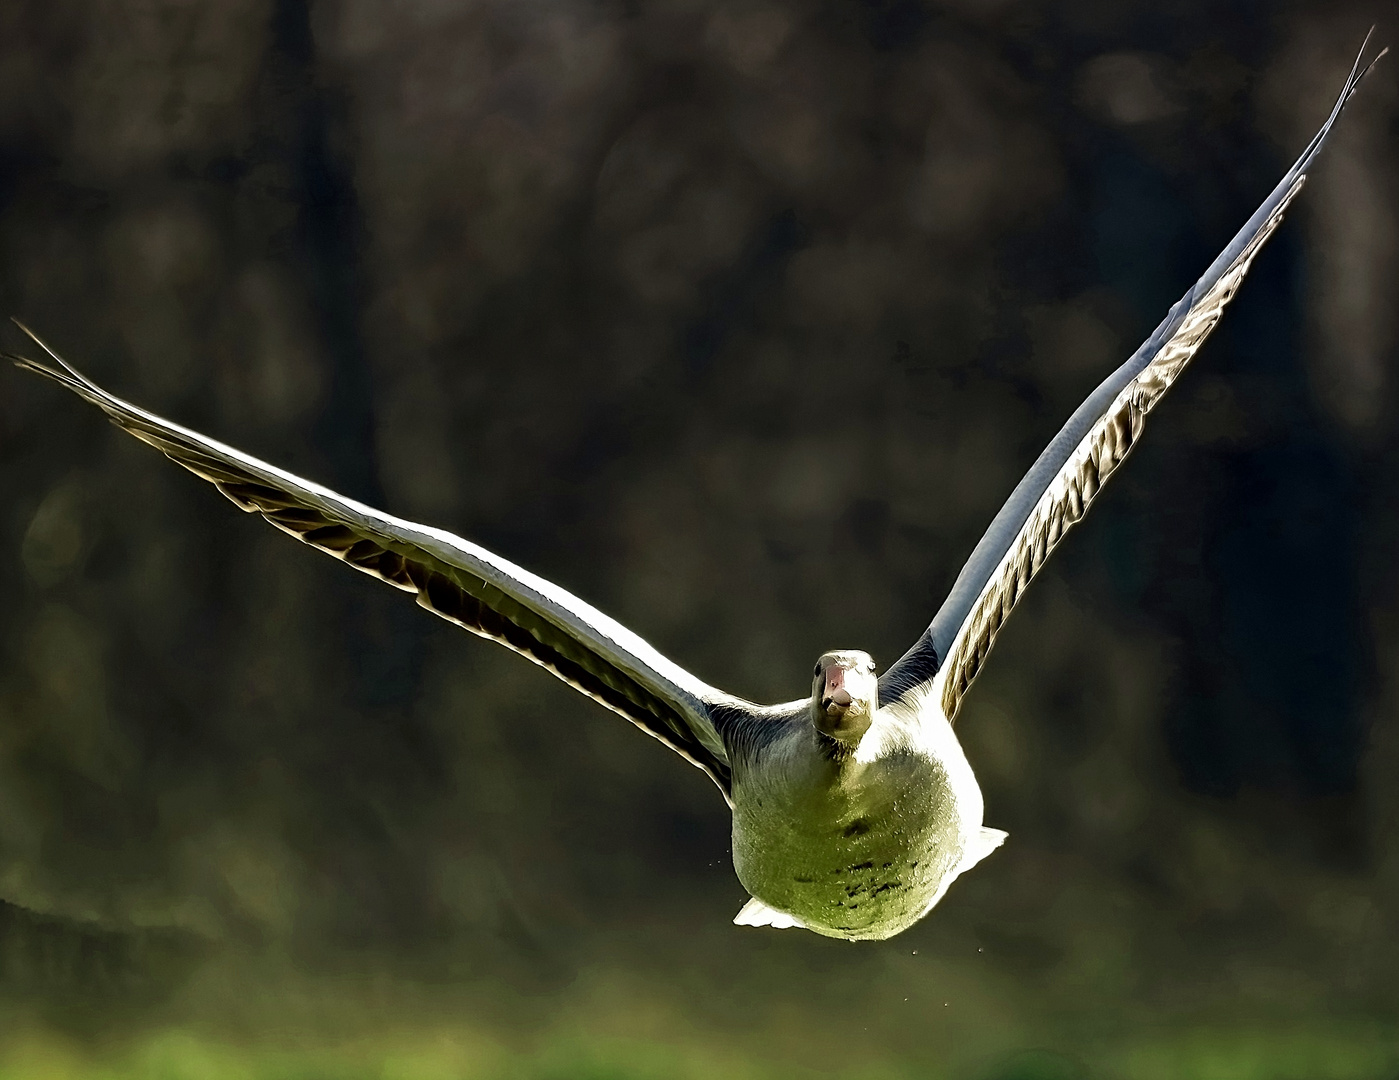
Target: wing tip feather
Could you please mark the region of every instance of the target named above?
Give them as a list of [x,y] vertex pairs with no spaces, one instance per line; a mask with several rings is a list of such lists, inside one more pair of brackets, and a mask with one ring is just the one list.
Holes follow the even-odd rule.
[[[16,316],[9,317],[13,324],[52,359],[67,377],[58,381],[74,381],[90,391],[96,391],[96,386],[90,380],[70,364],[41,338],[27,325]],[[40,362],[7,352],[5,356],[20,367],[46,375],[51,378],[57,378],[60,373]]]
[[1292,172],[1303,175],[1316,159],[1344,108],[1357,91],[1361,83],[1380,60],[1389,53],[1389,46],[1385,46],[1367,63],[1361,64],[1376,29],[1373,24],[1367,32],[1357,53],[1341,90],[1329,114],[1294,166]]

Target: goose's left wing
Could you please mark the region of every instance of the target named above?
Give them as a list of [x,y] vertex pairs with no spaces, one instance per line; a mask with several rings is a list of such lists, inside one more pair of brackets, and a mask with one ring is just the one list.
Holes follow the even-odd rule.
[[948,597],[919,641],[880,678],[880,704],[894,702],[907,693],[933,691],[947,719],[952,720],[1012,607],[1067,530],[1082,518],[1093,498],[1140,438],[1146,415],[1167,391],[1211,331],[1244,278],[1255,255],[1277,227],[1346,104],[1363,77],[1386,50],[1361,69],[1364,45],[1328,118],[1300,157],[1238,234],[1141,347],[1088,397],[1046,448],[1001,509],[958,576]]
[[502,643],[628,719],[707,772],[729,799],[731,779],[729,756],[709,702],[732,700],[676,665],[635,634],[565,590],[453,534],[384,514],[117,398],[79,373],[20,324],[58,366],[12,355],[16,364],[51,378],[103,410],[115,424],[215,486],[244,511],[257,512],[277,528],[415,596],[420,606],[474,633]]

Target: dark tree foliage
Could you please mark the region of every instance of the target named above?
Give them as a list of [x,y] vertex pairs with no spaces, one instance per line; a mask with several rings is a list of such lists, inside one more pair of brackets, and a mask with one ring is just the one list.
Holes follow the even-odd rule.
[[[728,926],[744,896],[728,868],[727,812],[705,776],[516,657],[435,621],[400,595],[289,541],[36,378],[0,371],[0,1059],[8,1032],[55,1029],[96,1039],[195,1023],[253,1043],[269,1030],[371,1037],[422,1017],[507,1040],[573,1029],[661,1044],[717,1046],[756,1068],[850,1071],[874,1059],[948,1076],[1108,1076],[1137,1048],[1208,1030],[1327,1039],[1394,1023],[1399,955],[1399,739],[1394,724],[1399,607],[1394,303],[1399,235],[1395,67],[1387,58],[1363,88],[1306,191],[1133,457],[1018,608],[957,723],[1007,843],[908,935],[868,948]],[[1367,27],[1395,42],[1399,27],[1384,4],[1000,0],[318,2],[15,0],[0,6],[0,293],[11,311],[114,392],[370,503],[458,532],[576,591],[718,686],[772,702],[803,695],[811,660],[827,647],[865,648],[888,664],[921,632],[1000,501],[1080,399],[1138,343],[1252,211],[1324,116]]]

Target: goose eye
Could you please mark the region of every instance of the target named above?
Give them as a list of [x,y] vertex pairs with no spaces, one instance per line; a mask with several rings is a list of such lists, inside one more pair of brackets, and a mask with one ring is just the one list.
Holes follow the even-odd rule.
[[874,674],[876,669],[874,662],[871,662],[866,665],[866,671],[870,674]]
[[819,677],[821,674],[821,666],[818,662],[813,669],[813,677]]

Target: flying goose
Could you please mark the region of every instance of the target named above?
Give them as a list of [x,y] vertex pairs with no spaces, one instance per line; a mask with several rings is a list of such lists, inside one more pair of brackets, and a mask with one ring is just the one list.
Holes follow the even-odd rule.
[[449,532],[390,516],[130,404],[95,385],[16,320],[53,363],[10,355],[18,365],[51,378],[104,411],[114,423],[214,485],[236,505],[324,552],[415,596],[419,605],[470,631],[504,644],[629,720],[709,774],[732,808],[733,867],[752,898],[733,921],[739,925],[807,928],[819,934],[852,940],[889,938],[926,916],[955,879],[1000,845],[1007,834],[983,826],[983,795],[951,725],[1010,610],[1052,551],[1138,441],[1146,417],[1203,342],[1303,183],[1348,99],[1374,62],[1361,69],[1364,46],[1321,130],[1248,222],[1139,349],[1086,399],[1037,459],[979,541],[933,621],[914,646],[880,676],[869,653],[851,650],[826,652],[813,666],[809,698],[762,707],[714,688],[667,659],[633,632],[561,588]]

